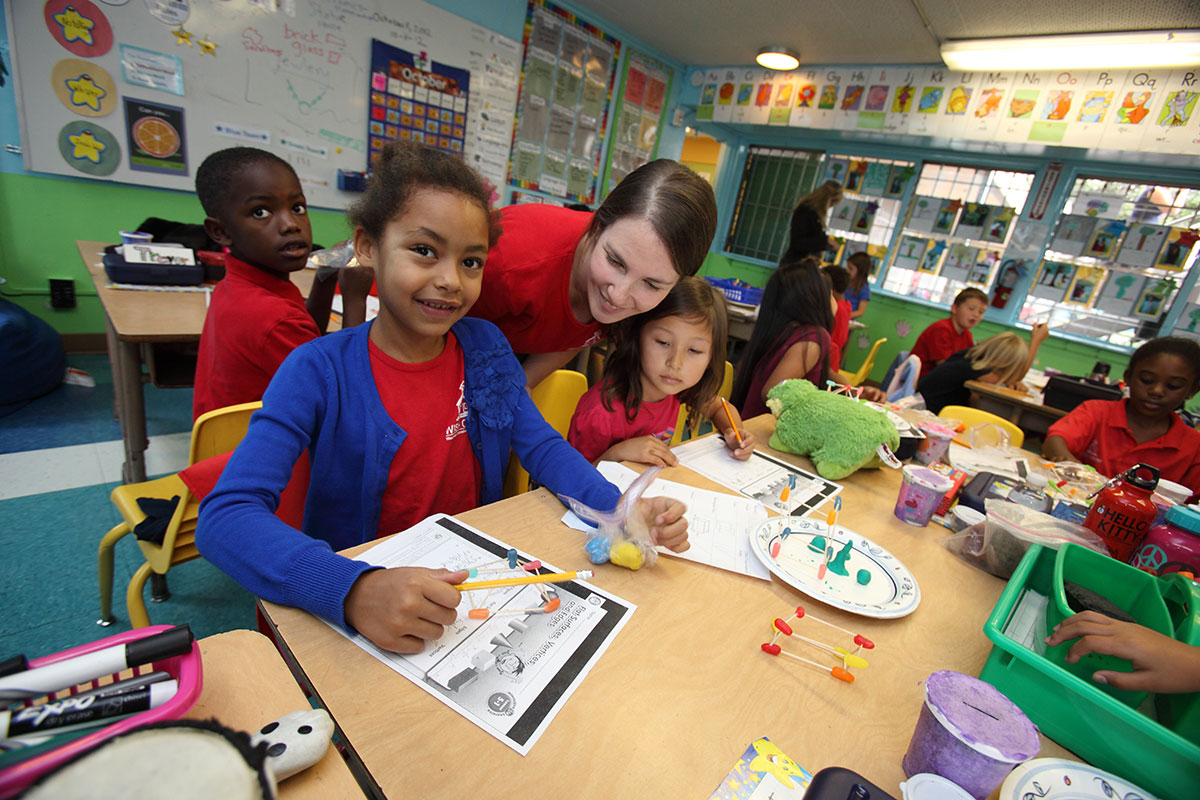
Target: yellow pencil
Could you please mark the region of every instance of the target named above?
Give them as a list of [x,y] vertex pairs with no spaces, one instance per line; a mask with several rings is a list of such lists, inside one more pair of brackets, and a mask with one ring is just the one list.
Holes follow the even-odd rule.
[[593,577],[594,572],[590,570],[580,570],[575,572],[538,574],[458,584],[453,587],[461,591],[468,591],[522,585],[568,582],[575,579],[585,579]]
[[733,417],[729,406],[724,397],[720,397],[725,412],[733,428],[735,435],[740,447],[743,443],[743,441],[738,430],[737,425]]

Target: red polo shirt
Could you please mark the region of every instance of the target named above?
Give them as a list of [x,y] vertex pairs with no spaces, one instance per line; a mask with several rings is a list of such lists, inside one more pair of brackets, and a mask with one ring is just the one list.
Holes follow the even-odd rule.
[[213,290],[200,341],[193,399],[194,418],[210,410],[236,404],[260,400],[271,379],[284,359],[299,345],[319,337],[319,332],[308,311],[299,289],[289,280],[281,279],[226,254],[226,275]]
[[834,318],[834,325],[831,337],[834,347],[831,351],[830,365],[831,369],[840,369],[843,361],[849,336],[849,326],[851,310],[851,305],[849,300],[837,300],[837,311]]
[[570,274],[576,248],[592,218],[592,214],[544,204],[525,204],[501,209],[502,233],[496,245],[489,251],[479,298],[469,311],[469,315],[491,321],[498,326],[517,354],[551,353],[577,349],[599,341],[606,327],[598,323],[581,324],[571,312],[569,298]]
[[1062,437],[1071,453],[1107,476],[1113,476],[1140,462],[1157,467],[1161,478],[1188,486],[1195,493],[1200,491],[1200,432],[1190,427],[1175,414],[1171,414],[1171,425],[1165,435],[1138,445],[1127,427],[1127,398],[1119,401],[1088,400],[1049,428],[1047,435]]
[[969,329],[965,329],[960,333],[956,332],[951,318],[945,318],[929,325],[919,336],[911,351],[911,355],[917,355],[921,360],[920,378],[926,376],[936,365],[957,351],[974,346],[973,337]]

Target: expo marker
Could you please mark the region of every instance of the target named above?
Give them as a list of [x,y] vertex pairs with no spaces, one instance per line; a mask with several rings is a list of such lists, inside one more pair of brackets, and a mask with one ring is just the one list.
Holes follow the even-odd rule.
[[106,725],[137,713],[156,708],[174,697],[178,689],[178,681],[171,679],[134,687],[130,690],[107,695],[92,694],[71,696],[62,699],[9,711],[0,712],[0,729],[6,742],[15,741],[24,744],[36,744],[44,736]]

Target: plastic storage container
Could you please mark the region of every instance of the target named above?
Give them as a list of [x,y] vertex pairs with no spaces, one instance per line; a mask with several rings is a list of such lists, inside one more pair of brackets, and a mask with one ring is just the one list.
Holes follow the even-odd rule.
[[1167,510],[1164,523],[1151,528],[1131,562],[1135,567],[1156,575],[1162,575],[1178,572],[1189,572],[1194,576],[1200,577],[1200,508],[1176,505]]
[[1048,485],[1048,479],[1043,475],[1032,472],[1026,480],[1025,484],[1009,492],[1008,500],[1044,513],[1049,513],[1052,503],[1045,490]]
[[705,280],[722,292],[729,301],[754,306],[760,305],[763,295],[763,289],[749,286],[735,279],[725,279],[705,277]]
[[1161,797],[1192,797],[1200,770],[1200,694],[1153,696],[1145,707],[1157,720],[1128,704],[1142,694],[1121,692],[1091,682],[1090,673],[1098,668],[1091,655],[1075,665],[1065,665],[1064,658],[1073,641],[1048,649],[1042,641],[1056,623],[1075,612],[1067,602],[1062,580],[1071,580],[1106,597],[1143,624],[1160,631],[1164,626],[1180,641],[1200,646],[1200,586],[1180,576],[1158,578],[1074,544],[1065,544],[1058,552],[1032,545],[1011,578],[983,629],[994,646],[980,675],[1017,704],[1047,736],[1092,764],[1099,764]]

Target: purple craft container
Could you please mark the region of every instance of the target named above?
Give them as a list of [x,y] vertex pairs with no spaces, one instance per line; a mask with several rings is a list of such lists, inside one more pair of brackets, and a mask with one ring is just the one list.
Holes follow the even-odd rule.
[[938,774],[960,786],[978,800],[985,800],[1017,765],[1036,756],[1041,749],[1037,729],[1021,710],[993,686],[972,676],[952,671],[943,670],[932,673],[925,682],[925,699],[908,749],[903,760],[903,769],[908,777],[925,772]]

